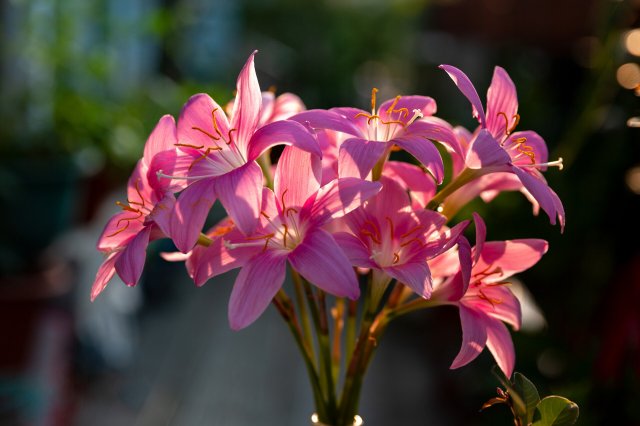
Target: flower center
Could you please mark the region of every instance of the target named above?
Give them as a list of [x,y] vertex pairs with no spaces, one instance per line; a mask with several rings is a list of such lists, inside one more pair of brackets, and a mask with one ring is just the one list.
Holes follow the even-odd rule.
[[422,113],[418,110],[413,111],[414,115],[409,119],[409,110],[406,108],[396,108],[401,96],[396,96],[393,102],[386,111],[387,120],[383,120],[376,109],[376,96],[378,89],[374,87],[371,94],[371,114],[361,112],[355,115],[354,119],[364,116],[367,120],[367,136],[368,140],[387,142],[392,139],[399,129],[403,129],[411,124],[416,120],[423,117]]
[[406,251],[411,245],[415,243],[422,247],[426,244],[418,238],[420,230],[425,228],[419,224],[401,235],[396,236],[396,228],[394,222],[390,217],[386,216],[385,220],[387,224],[388,232],[388,238],[383,233],[377,223],[371,220],[365,221],[360,231],[360,239],[369,246],[371,254],[370,258],[376,262],[379,266],[392,266],[401,263],[402,259],[406,256]]

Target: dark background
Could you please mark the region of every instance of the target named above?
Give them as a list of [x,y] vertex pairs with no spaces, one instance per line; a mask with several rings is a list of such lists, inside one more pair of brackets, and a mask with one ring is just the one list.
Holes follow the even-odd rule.
[[[312,409],[302,365],[285,330],[272,310],[248,330],[235,334],[228,330],[225,310],[233,273],[196,290],[178,265],[164,263],[156,254],[172,247],[161,242],[151,246],[144,281],[132,290],[115,279],[95,303],[89,304],[89,289],[102,258],[93,248],[106,219],[118,209],[112,201],[124,198],[125,183],[153,126],[165,112],[176,116],[191,93],[208,92],[222,105],[231,98],[237,75],[250,52],[257,48],[256,65],[261,87],[300,94],[308,108],[367,107],[372,86],[380,88],[379,100],[402,94],[425,94],[437,99],[440,117],[473,129],[469,104],[437,65],[447,62],[466,71],[483,99],[495,64],[505,67],[517,85],[522,120],[519,129],[534,129],[546,139],[552,159],[564,157],[564,171],[550,170],[545,176],[563,201],[568,217],[564,235],[543,216],[532,217],[530,204],[520,194],[504,193],[490,204],[473,204],[486,220],[490,239],[545,238],[551,250],[534,269],[521,275],[547,324],[513,334],[517,355],[516,369],[532,379],[543,394],[558,393],[579,403],[581,424],[640,424],[640,226],[640,139],[635,116],[639,116],[640,36],[628,32],[639,26],[639,1],[583,0],[329,0],[309,2],[290,0],[251,1],[159,0],[4,0],[0,4],[0,424],[230,424],[303,424]],[[478,408],[496,392],[489,354],[455,372],[447,369],[461,342],[456,311],[444,309],[407,317],[390,328],[365,384],[362,413],[367,425],[404,424],[510,424],[507,409],[499,406],[480,413]]]

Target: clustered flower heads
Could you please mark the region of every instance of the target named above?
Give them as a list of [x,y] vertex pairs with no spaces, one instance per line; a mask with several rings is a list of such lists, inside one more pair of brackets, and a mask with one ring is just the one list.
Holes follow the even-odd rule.
[[[398,96],[377,106],[375,88],[372,92],[371,111],[347,107],[306,111],[300,99],[291,93],[276,97],[270,92],[261,92],[254,68],[254,51],[239,74],[234,102],[223,108],[206,94],[197,94],[187,101],[176,123],[170,115],[162,117],[148,139],[143,154],[128,183],[127,201],[105,227],[97,246],[107,257],[97,273],[90,297],[94,300],[104,289],[115,272],[131,287],[140,280],[149,241],[170,237],[180,252],[163,255],[168,260],[185,261],[187,272],[198,286],[229,270],[240,268],[229,301],[230,328],[241,329],[255,321],[273,301],[288,322],[296,316],[282,287],[288,266],[295,281],[314,295],[324,315],[325,293],[336,297],[336,306],[353,306],[354,300],[364,300],[367,332],[376,335],[385,320],[424,307],[451,305],[459,309],[464,341],[452,369],[468,364],[487,346],[507,377],[513,372],[515,356],[512,340],[504,321],[517,330],[521,319],[520,303],[509,288],[508,277],[534,265],[547,250],[547,242],[537,239],[485,241],[487,231],[479,214],[453,225],[448,221],[477,195],[488,201],[504,190],[520,190],[532,203],[536,214],[541,207],[552,223],[564,227],[564,210],[560,200],[541,174],[550,166],[562,166],[562,160],[549,162],[545,141],[534,131],[515,131],[520,120],[515,86],[504,69],[496,67],[484,107],[473,85],[462,71],[446,64],[441,66],[470,102],[479,126],[471,132],[436,117],[436,101],[427,96]],[[202,228],[216,199],[225,207],[228,217],[208,231]],[[305,349],[314,351],[304,326],[293,323]],[[390,160],[391,152],[404,150],[416,160],[412,163]],[[286,145],[275,166],[270,163],[270,149],[277,145]],[[451,178],[444,186],[445,168],[441,152],[450,156]],[[476,243],[472,246],[463,233],[474,222]]]

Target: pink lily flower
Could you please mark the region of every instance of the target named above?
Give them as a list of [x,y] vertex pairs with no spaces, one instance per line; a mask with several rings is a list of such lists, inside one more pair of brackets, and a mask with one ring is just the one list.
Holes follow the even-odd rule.
[[343,219],[351,232],[340,232],[335,235],[335,239],[347,255],[354,266],[374,269],[374,285],[384,288],[393,279],[405,284],[421,297],[426,298],[431,297],[432,285],[431,273],[427,261],[443,253],[456,244],[460,235],[468,225],[468,221],[463,221],[451,229],[445,227],[447,219],[439,213],[421,208],[413,210],[407,193],[400,184],[389,178],[382,176],[383,189],[374,197],[365,202],[363,206],[353,211]]
[[[520,191],[532,203],[534,215],[537,215],[539,211],[539,205],[515,174],[507,172],[496,172],[485,174],[478,177],[474,180],[464,185],[447,197],[443,207],[442,213],[447,217],[451,217],[474,198],[479,196],[484,202],[489,203],[500,193],[504,191]],[[465,159],[474,136],[469,131],[462,127],[456,126],[453,131],[460,144],[463,153],[463,157],[452,153],[452,159],[453,179],[459,176],[465,169]]]
[[436,104],[432,98],[423,96],[399,96],[384,103],[376,110],[376,88],[372,92],[371,113],[354,108],[345,107],[328,110],[311,110],[295,115],[292,119],[309,125],[316,129],[328,129],[352,136],[339,144],[338,173],[340,177],[352,176],[366,178],[377,162],[389,154],[395,145],[410,153],[430,172],[438,183],[442,182],[444,175],[444,166],[438,150],[430,140],[440,141],[451,150],[458,150],[457,141],[447,126],[442,126],[442,121],[431,116],[436,112]]
[[98,270],[91,292],[92,301],[104,290],[116,271],[126,285],[134,286],[140,278],[145,261],[146,251],[149,242],[168,234],[170,213],[175,203],[175,199],[167,182],[160,182],[155,179],[156,170],[151,166],[152,160],[157,153],[172,149],[177,140],[175,122],[172,116],[166,114],[160,120],[147,140],[142,158],[138,163],[128,182],[127,195],[127,204],[118,202],[123,211],[114,215],[105,227],[97,243],[97,249],[109,255]]
[[255,160],[265,151],[278,144],[292,145],[321,157],[321,152],[317,142],[307,129],[299,123],[287,120],[270,123],[260,127],[261,107],[263,102],[254,67],[254,52],[250,56],[238,78],[236,97],[230,120],[218,104],[206,94],[195,95],[185,104],[178,121],[178,155],[173,150],[160,155],[156,165],[161,171],[159,176],[173,180],[185,180],[192,182],[181,194],[175,205],[171,222],[171,236],[179,250],[187,253],[195,244],[214,201],[218,198],[238,228],[245,234],[251,234],[257,225],[260,211],[263,176],[262,171]]
[[480,126],[469,146],[465,159],[466,168],[481,174],[500,172],[514,173],[527,190],[549,217],[551,223],[556,224],[556,216],[563,230],[565,219],[564,209],[558,196],[547,184],[541,172],[546,170],[548,166],[556,166],[562,169],[562,159],[548,163],[548,152],[544,140],[534,131],[514,131],[520,120],[515,86],[505,70],[500,67],[495,68],[492,81],[487,94],[487,113],[486,115],[476,90],[466,75],[458,68],[448,65],[441,65],[440,68],[446,71],[463,94],[471,102],[473,116],[478,119]]
[[321,187],[321,162],[319,157],[293,147],[287,147],[280,158],[276,171],[273,191],[267,188],[263,189],[259,224],[255,231],[248,235],[232,230],[206,248],[194,266],[194,278],[197,285],[202,285],[208,279],[235,267],[243,266],[234,284],[229,305],[229,319],[231,328],[237,330],[246,327],[258,318],[267,307],[282,285],[285,277],[287,262],[308,281],[327,292],[336,296],[354,299],[359,297],[358,283],[351,264],[331,234],[323,229],[323,225],[352,211],[381,189],[380,183],[364,181],[356,178],[342,178]]
[[515,351],[509,331],[503,322],[510,324],[517,331],[521,324],[521,310],[519,301],[509,289],[507,279],[513,275],[528,269],[538,262],[548,248],[548,242],[538,239],[526,239],[485,242],[486,232],[483,221],[478,215],[474,214],[476,226],[476,245],[471,251],[471,256],[468,260],[472,265],[470,269],[465,265],[454,276],[436,284],[432,297],[434,301],[459,307],[463,338],[461,349],[451,365],[452,370],[467,364],[477,357],[486,345],[501,369],[507,377],[511,376],[515,363]]

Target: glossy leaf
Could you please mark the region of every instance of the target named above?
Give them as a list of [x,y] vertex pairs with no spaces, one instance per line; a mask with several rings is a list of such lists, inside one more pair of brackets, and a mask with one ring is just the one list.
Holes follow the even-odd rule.
[[516,372],[514,375],[514,389],[519,395],[523,401],[525,410],[521,413],[518,413],[524,424],[529,425],[533,420],[535,410],[540,401],[539,394],[534,384],[521,373]]
[[540,415],[540,420],[536,421],[532,426],[562,426],[573,425],[576,421],[579,415],[579,409],[577,404],[563,397],[552,395],[541,400],[537,407],[537,410]]

